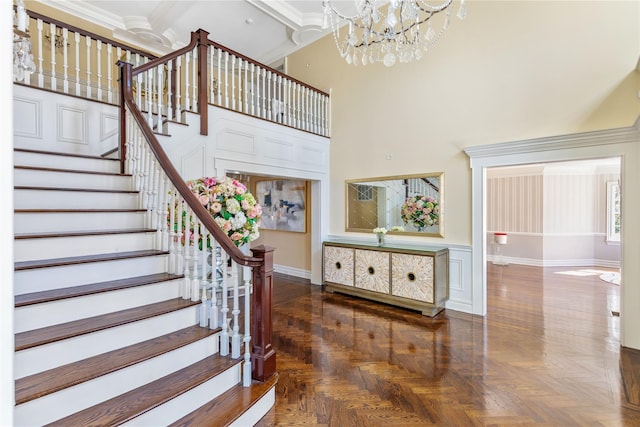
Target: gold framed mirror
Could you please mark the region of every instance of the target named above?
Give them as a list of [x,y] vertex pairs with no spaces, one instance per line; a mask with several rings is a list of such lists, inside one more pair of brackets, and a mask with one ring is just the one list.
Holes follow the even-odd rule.
[[438,237],[444,237],[443,216],[443,196],[444,172],[347,180],[345,189],[346,199],[346,232],[371,232],[375,228],[384,227],[388,233]]

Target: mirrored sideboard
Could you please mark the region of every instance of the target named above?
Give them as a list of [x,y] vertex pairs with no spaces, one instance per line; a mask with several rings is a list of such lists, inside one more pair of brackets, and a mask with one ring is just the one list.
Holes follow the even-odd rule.
[[425,316],[434,316],[443,310],[449,295],[449,249],[422,249],[383,245],[379,246],[333,241],[325,241],[323,245],[323,284],[327,286],[327,291],[338,292],[419,311]]

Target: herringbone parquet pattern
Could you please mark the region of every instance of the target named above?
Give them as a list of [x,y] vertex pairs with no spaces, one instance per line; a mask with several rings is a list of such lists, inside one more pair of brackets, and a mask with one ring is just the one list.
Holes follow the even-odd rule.
[[600,280],[597,275],[562,274],[572,269],[546,269],[512,265],[508,267],[489,266],[488,315],[484,318],[448,310],[432,319],[418,313],[325,291],[302,280],[276,276],[274,293],[274,344],[280,376],[276,389],[276,405],[257,426],[431,426],[501,426],[524,425],[561,426],[640,426],[640,410],[626,402],[620,376],[618,331],[620,319],[610,315],[617,301],[618,287]]

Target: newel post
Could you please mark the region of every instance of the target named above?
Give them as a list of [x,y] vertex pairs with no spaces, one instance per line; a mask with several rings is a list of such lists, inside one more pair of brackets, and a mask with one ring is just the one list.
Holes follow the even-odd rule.
[[261,266],[253,268],[253,290],[251,328],[252,342],[251,360],[252,364],[252,378],[259,381],[263,382],[272,376],[276,371],[276,355],[272,345],[272,302],[273,280],[273,254],[274,248],[262,245],[251,249],[253,256],[265,260]]
[[200,135],[208,135],[208,90],[207,92],[208,84],[207,60],[208,58],[208,37],[209,33],[201,28],[195,32],[198,34],[198,97],[198,108],[200,116]]

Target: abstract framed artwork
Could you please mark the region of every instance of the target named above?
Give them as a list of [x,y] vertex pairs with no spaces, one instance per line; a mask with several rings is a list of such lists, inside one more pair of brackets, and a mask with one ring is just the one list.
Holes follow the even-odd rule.
[[258,202],[262,207],[263,211],[260,229],[297,232],[306,233],[306,181],[302,180],[278,179],[274,180],[257,181],[256,186],[256,197]]

